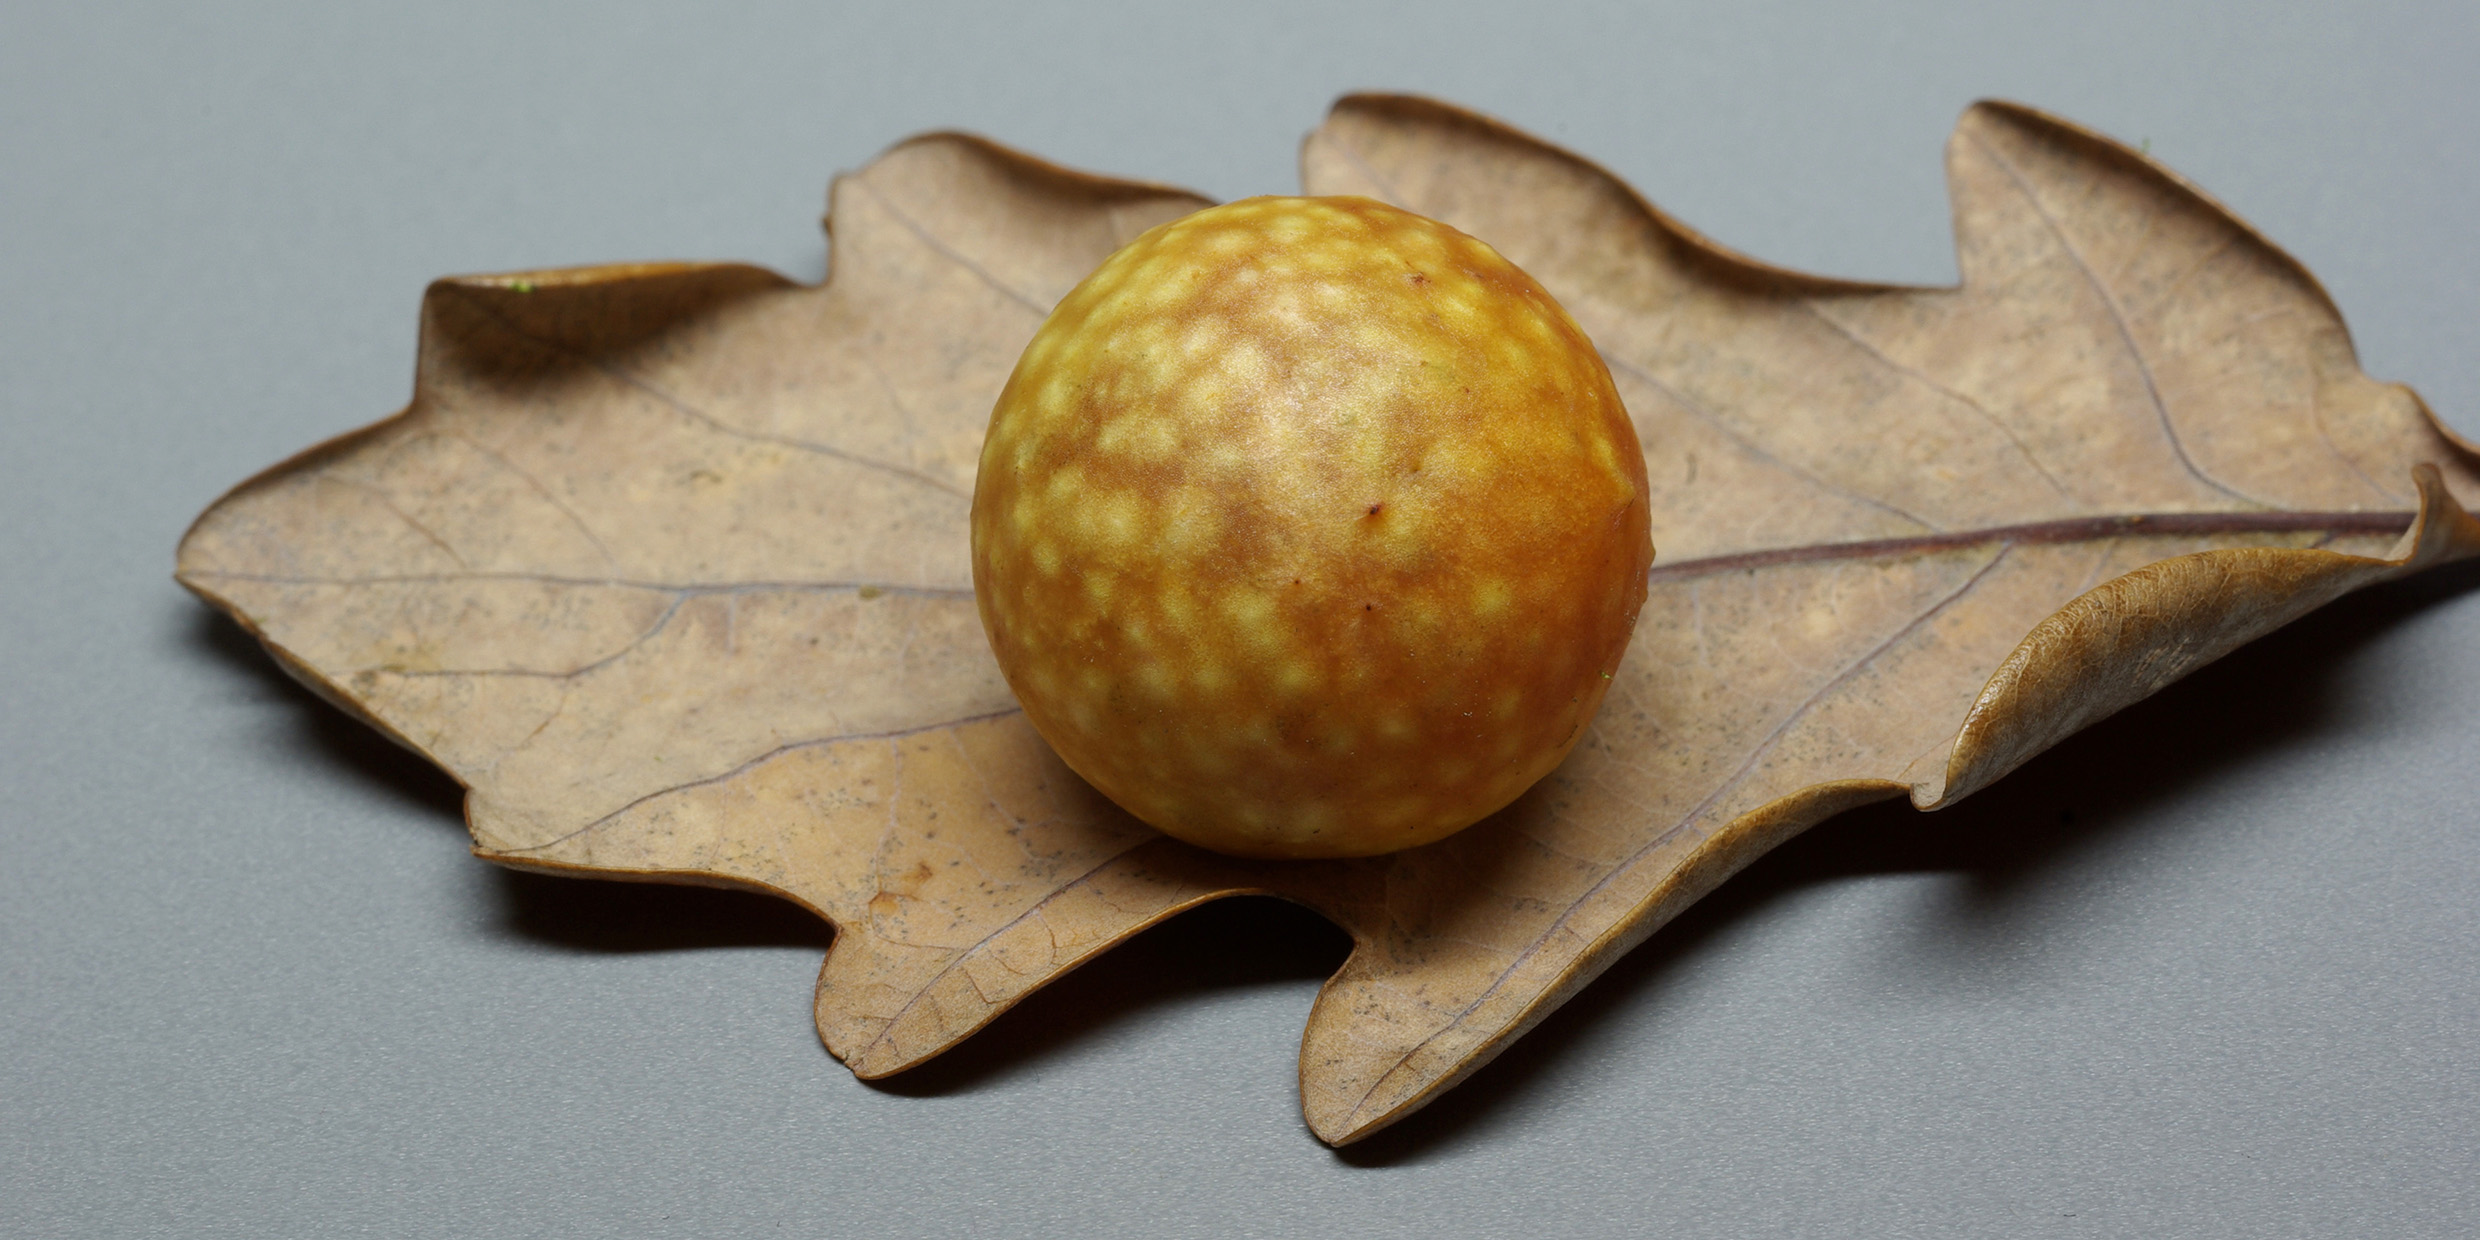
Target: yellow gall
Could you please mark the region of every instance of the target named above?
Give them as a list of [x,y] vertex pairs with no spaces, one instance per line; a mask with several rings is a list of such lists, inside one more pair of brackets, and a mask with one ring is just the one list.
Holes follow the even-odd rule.
[[982,618],[1001,668],[1033,724],[1073,770],[1138,817],[1186,841],[1237,855],[1292,858],[1372,855],[1432,842],[1503,808],[1565,758],[1600,704],[1642,608],[1652,556],[1643,455],[1605,367],[1585,334],[1537,283],[1487,246],[1447,226],[1366,198],[1250,198],[1149,230],[1073,289],[1042,324],[996,403],[972,511],[972,568]]

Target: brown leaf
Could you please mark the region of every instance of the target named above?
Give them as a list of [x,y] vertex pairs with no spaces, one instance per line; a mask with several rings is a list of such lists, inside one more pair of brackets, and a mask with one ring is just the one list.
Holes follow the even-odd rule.
[[2475,463],[2406,389],[2364,377],[2330,301],[2301,267],[2198,192],[2124,147],[2021,107],[1983,103],[1964,115],[1949,152],[1963,285],[1898,289],[1803,277],[1730,254],[1656,212],[1603,170],[1484,119],[1414,98],[1342,101],[1303,155],[1310,192],[1373,194],[1490,240],[1559,296],[1607,354],[1647,449],[1660,559],[1636,640],[1587,743],[1508,811],[1435,846],[1362,862],[1241,863],[1158,837],[1075,780],[1022,721],[989,658],[968,591],[965,520],[979,435],[1004,374],[1047,306],[1119,243],[1202,202],[1178,191],[1076,175],[967,137],[914,139],[835,187],[832,280],[814,289],[736,265],[619,267],[442,281],[426,297],[416,398],[403,414],[280,465],[218,501],[182,544],[180,580],[248,625],[293,673],[462,780],[478,855],[520,867],[751,887],[794,898],[839,927],[817,994],[821,1037],[862,1076],[894,1073],[943,1051],[1043,983],[1164,916],[1223,895],[1267,891],[1312,905],[1351,931],[1357,949],[1319,997],[1303,1040],[1303,1109],[1318,1136],[1341,1144],[1370,1134],[1469,1074],[1675,913],[1766,849],[1841,808],[1901,794],[1930,809],[1972,792],[2059,739],[2349,589],[2480,550]]

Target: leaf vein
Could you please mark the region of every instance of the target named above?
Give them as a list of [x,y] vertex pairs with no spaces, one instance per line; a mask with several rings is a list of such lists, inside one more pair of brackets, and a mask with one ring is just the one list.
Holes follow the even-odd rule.
[[2002,434],[2025,461],[2061,496],[2071,501],[2080,501],[2008,424],[1978,400],[1887,354],[1876,345],[1808,299],[1793,303],[1827,326],[1866,355],[1890,369],[1970,409]]
[[1650,387],[1658,394],[1718,431],[1753,455],[1824,490],[1887,513],[1928,530],[1939,531],[1941,526],[1888,503],[1842,485],[1776,455],[1711,410],[1660,380],[1646,367],[1625,358],[1604,354],[1610,365]]
[[342,477],[330,472],[323,472],[317,476],[321,481],[366,493],[375,499],[402,523],[444,553],[461,568],[466,567],[466,561],[445,539],[426,524],[405,511],[385,489],[372,482]]
[[893,199],[861,176],[855,176],[850,182],[865,192],[899,224],[935,253],[962,267],[992,289],[1040,317],[1048,316],[1050,307],[1004,281],[979,263],[945,243],[895,203]]
[[499,677],[571,680],[584,676],[620,660],[643,646],[665,630],[682,609],[689,596],[676,595],[655,621],[618,649],[572,669],[561,671],[521,668],[438,669],[400,670],[382,666],[366,669],[409,679],[460,677]]
[[1047,907],[1070,891],[1087,884],[1095,875],[1158,837],[1139,839],[1100,860],[1065,883],[1059,884],[1050,895],[1044,897],[958,952],[891,1015],[872,1042],[872,1046],[885,1042],[893,1029],[949,974],[962,967],[980,949],[1031,917],[1042,914]]
[[464,443],[502,465],[565,517],[587,540],[608,565],[617,568],[620,562],[596,531],[567,503],[554,493],[539,477],[497,449],[469,436],[435,431],[441,437]]
[[1723,554],[1653,566],[1648,581],[1680,580],[1789,564],[1920,555],[1960,550],[1993,542],[2039,545],[2111,540],[2135,536],[2186,537],[2231,534],[2325,533],[2398,534],[2410,526],[2415,514],[2408,511],[2364,510],[2311,512],[2262,510],[2245,512],[2155,513],[2104,515],[1952,532],[1926,536],[1801,545]]
[[2268,508],[2279,507],[2220,482],[2201,468],[2189,453],[2168,408],[2151,365],[2133,331],[2123,308],[2058,220],[2040,198],[2021,169],[1986,139],[1966,131],[1971,141],[2000,168],[2053,237],[2096,296],[2139,376],[2163,435],[2179,463],[2193,478],[2235,499]]
[[866,733],[849,733],[782,744],[719,774],[686,781],[643,794],[580,826],[542,843],[498,851],[508,856],[537,852],[556,846],[600,828],[643,804],[672,794],[728,782],[773,759],[796,751],[855,741],[899,739],[939,729],[990,721],[1018,713],[1022,707],[1012,706],[1005,709],[905,728]]
[[939,479],[895,463],[879,460],[829,444],[735,426],[720,419],[626,367],[529,331],[482,299],[454,286],[448,286],[503,330],[553,354],[580,363],[628,387],[635,388],[681,416],[728,437],[793,448],[906,479],[958,498],[970,500],[970,495]]
[[1379,172],[1354,146],[1337,135],[1325,134],[1330,144],[1345,160],[1366,177],[1386,201],[1411,209],[1404,196],[1389,178]]
[[380,574],[358,577],[252,573],[201,568],[187,572],[187,576],[278,585],[350,587],[389,585],[447,584],[470,581],[523,583],[565,587],[636,590],[693,596],[730,594],[878,592],[914,597],[965,599],[973,597],[970,587],[916,586],[874,581],[802,581],[700,582],[680,583],[637,579],[572,577],[552,574],[478,571],[432,574]]

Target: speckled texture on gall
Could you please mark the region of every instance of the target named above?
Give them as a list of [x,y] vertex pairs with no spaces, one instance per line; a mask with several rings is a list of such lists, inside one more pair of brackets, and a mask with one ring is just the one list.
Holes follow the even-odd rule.
[[1591,342],[1539,285],[1483,243],[1444,225],[1364,198],[1253,198],[1157,227],[1112,257],[1056,307],[1030,344],[995,408],[972,511],[976,594],[1001,667],[1038,729],[1079,773],[1147,822],[1202,845],[1256,856],[1366,855],[1435,840],[1504,805],[1559,763],[1597,707],[1636,621],[1651,553],[1643,460],[1627,415]]

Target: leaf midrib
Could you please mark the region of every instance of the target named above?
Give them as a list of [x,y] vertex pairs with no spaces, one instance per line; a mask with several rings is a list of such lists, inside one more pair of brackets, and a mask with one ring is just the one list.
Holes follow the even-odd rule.
[[1706,556],[1667,564],[1657,561],[1647,578],[1655,582],[1793,564],[1931,554],[1996,543],[2015,545],[2065,544],[2140,536],[2169,537],[2320,532],[2332,535],[2401,535],[2417,516],[2410,510],[2164,512],[2101,515],[1892,538],[1833,543],[1815,543]]

